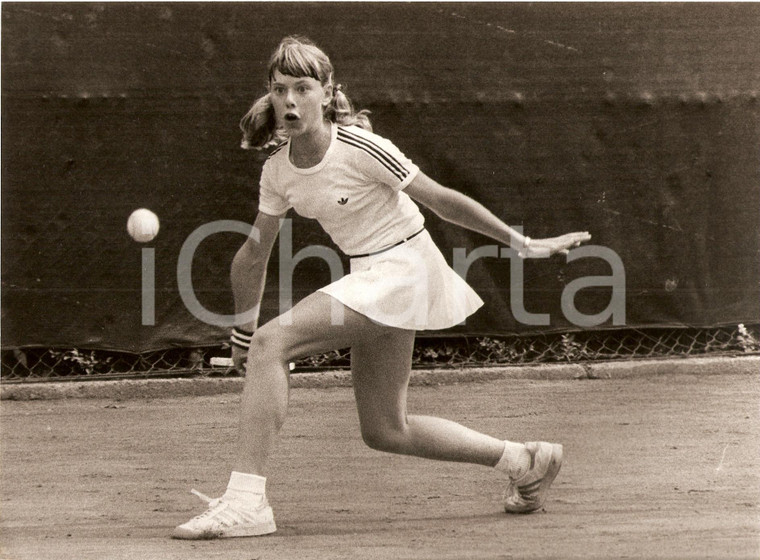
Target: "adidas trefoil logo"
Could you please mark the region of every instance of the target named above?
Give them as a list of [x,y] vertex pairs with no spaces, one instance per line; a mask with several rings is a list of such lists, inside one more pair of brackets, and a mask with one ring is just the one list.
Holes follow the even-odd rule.
[[340,205],[344,205],[347,204],[348,200],[348,198],[347,197],[343,197],[338,200],[338,204]]

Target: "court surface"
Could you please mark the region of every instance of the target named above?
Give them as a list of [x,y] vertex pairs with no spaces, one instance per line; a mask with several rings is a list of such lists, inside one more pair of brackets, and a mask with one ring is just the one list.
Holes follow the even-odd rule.
[[192,487],[214,497],[223,492],[236,443],[238,395],[122,400],[75,399],[2,403],[2,559],[258,560],[359,559],[626,558],[757,558],[760,554],[760,381],[753,375],[669,375],[644,378],[585,380],[509,380],[410,388],[410,411],[447,417],[488,433],[516,440],[548,439],[565,444],[565,461],[543,513],[516,517],[501,513],[500,500],[505,482],[485,467],[440,463],[379,453],[363,446],[350,388],[292,390],[291,411],[270,466],[269,495],[280,530],[262,538],[194,542],[169,539],[173,527],[202,511],[206,505],[188,492]]

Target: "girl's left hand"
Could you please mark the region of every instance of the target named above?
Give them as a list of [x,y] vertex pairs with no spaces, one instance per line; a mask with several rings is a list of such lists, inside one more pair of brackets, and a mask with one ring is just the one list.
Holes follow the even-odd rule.
[[530,239],[526,247],[522,248],[518,253],[524,258],[543,258],[551,256],[558,253],[567,254],[571,248],[574,248],[591,239],[591,235],[587,232],[573,232],[558,237],[542,239]]

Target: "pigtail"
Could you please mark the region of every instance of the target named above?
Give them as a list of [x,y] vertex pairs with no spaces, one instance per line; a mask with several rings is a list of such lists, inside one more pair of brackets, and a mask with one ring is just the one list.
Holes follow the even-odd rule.
[[277,127],[276,118],[269,94],[267,94],[257,100],[249,110],[242,118],[240,122],[240,128],[243,133],[243,138],[241,142],[241,148],[246,149],[265,150],[285,140],[285,136],[281,133]]
[[340,84],[334,86],[333,98],[325,110],[325,117],[331,121],[344,126],[354,125],[371,132],[372,128],[369,118],[370,111],[366,110],[356,111],[348,97],[344,93]]

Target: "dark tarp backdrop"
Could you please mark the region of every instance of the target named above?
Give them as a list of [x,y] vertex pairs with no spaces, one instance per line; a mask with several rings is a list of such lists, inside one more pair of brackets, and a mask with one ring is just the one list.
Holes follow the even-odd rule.
[[[239,149],[238,120],[263,91],[268,56],[284,35],[305,34],[326,50],[336,67],[336,78],[358,107],[371,109],[375,131],[391,139],[431,177],[478,200],[533,238],[589,229],[595,244],[613,251],[623,263],[625,275],[625,324],[629,326],[715,326],[758,321],[760,296],[758,213],[760,209],[760,5],[748,3],[537,3],[254,3],[6,3],[2,5],[2,347],[73,347],[135,351],[215,344],[227,340],[227,329],[202,322],[189,311],[179,294],[177,268],[181,246],[196,228],[217,220],[254,221],[262,156]],[[610,263],[600,258],[533,260],[524,263],[524,309],[549,316],[549,325],[525,325],[510,299],[511,259],[490,257],[474,260],[466,277],[487,305],[452,334],[504,334],[580,328],[562,310],[562,294],[575,279],[612,275]],[[227,270],[244,236],[230,232],[207,237],[194,253],[192,282],[198,302],[216,314],[233,312]],[[471,253],[495,242],[442,223],[426,211],[429,229],[450,262],[457,247]],[[124,229],[129,213],[139,207],[151,208],[162,219],[159,237],[143,247],[131,240]],[[299,263],[294,276],[294,302],[331,279],[325,262],[311,258]],[[142,249],[155,249],[155,312],[155,325],[142,325]],[[612,288],[602,285],[578,291],[573,305],[587,316],[604,311],[612,300]],[[293,252],[314,244],[333,245],[315,223],[293,216]],[[273,318],[279,309],[278,247],[274,250],[261,320]],[[619,327],[610,316],[592,329]]]

